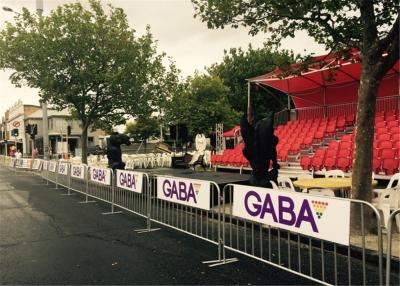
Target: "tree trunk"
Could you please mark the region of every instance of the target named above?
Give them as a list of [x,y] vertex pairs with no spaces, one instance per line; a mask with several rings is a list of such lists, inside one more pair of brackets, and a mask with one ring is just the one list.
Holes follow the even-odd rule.
[[87,128],[86,124],[81,124],[83,125],[82,134],[82,163],[87,164],[87,154],[88,136],[88,126]]
[[[355,160],[353,166],[351,198],[371,202],[372,198],[372,165],[373,151],[374,129],[374,120],[376,104],[376,96],[380,81],[379,81],[374,73],[374,69],[373,65],[369,65],[367,59],[364,59],[363,63],[360,86],[358,92],[358,99],[356,123],[356,131]],[[358,233],[361,229],[361,209],[353,203],[351,218],[351,226],[354,232]],[[364,211],[364,218],[367,214]],[[367,222],[372,220],[366,220]]]

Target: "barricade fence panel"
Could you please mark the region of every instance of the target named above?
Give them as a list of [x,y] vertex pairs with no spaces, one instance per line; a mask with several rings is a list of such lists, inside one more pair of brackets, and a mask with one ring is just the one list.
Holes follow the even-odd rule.
[[212,182],[172,177],[154,176],[151,179],[151,219],[154,221],[214,243],[218,244],[219,240],[220,220],[220,194],[218,185]]
[[[396,232],[400,233],[400,208],[393,211],[388,220],[387,235],[387,242],[386,265],[386,272],[385,279],[386,285],[400,285],[400,265],[399,261],[400,257],[400,241],[398,237],[396,238],[394,233]],[[393,263],[392,257],[397,256],[397,263]]]
[[[148,222],[153,221],[218,245],[218,261],[226,261],[226,250],[242,254],[322,283],[339,285],[343,284],[382,285],[383,281],[381,215],[372,205],[364,201],[314,196],[292,192],[277,192],[269,189],[227,184],[222,191],[215,182],[156,175],[149,177],[148,174],[134,171],[112,170],[94,166],[76,165],[54,160],[35,161],[32,166],[44,179],[65,187],[88,196],[111,204],[113,213],[116,206],[146,218]],[[15,164],[15,158],[0,157],[0,163],[7,168]],[[360,226],[358,232],[350,233],[351,224]],[[367,247],[375,249],[377,256],[372,256]],[[359,215],[353,216],[350,225],[350,216],[351,212]],[[386,276],[390,275],[390,268],[386,267]],[[393,241],[388,233],[389,247]],[[387,256],[389,262],[391,257],[389,252]],[[372,237],[370,232],[378,234]],[[391,278],[398,279],[398,275]]]
[[124,170],[116,170],[115,179],[115,205],[121,208],[134,213],[143,217],[147,217],[149,210],[149,205],[148,200],[150,200],[149,178],[147,174],[139,172]]
[[[375,231],[379,233],[375,242],[378,252],[378,264],[374,261],[369,261],[366,257],[366,243],[367,235],[366,224],[362,218],[360,222],[351,222],[360,224],[362,231],[359,236],[350,238],[348,245],[341,244],[321,239],[283,228],[239,217],[234,212],[234,185],[227,185],[223,190],[222,238],[224,242],[225,248],[254,258],[318,281],[330,284],[346,284],[351,285],[356,284],[371,285],[382,284],[382,245],[379,212],[371,205],[365,202],[353,200],[338,200],[342,201],[348,201],[352,208],[356,206],[360,207],[362,214],[369,209],[375,214],[374,223]],[[296,207],[287,200],[274,204],[275,200],[262,196],[254,198],[247,197],[249,211],[265,218],[269,216],[286,223],[292,219],[294,224],[298,222],[301,215],[304,222],[309,220],[311,213],[302,212],[301,209],[296,215]],[[315,206],[311,202],[309,210],[318,222],[317,217],[327,215],[325,202],[327,197],[316,197]],[[332,225],[332,235],[346,230],[337,230]],[[360,251],[354,252],[355,247]],[[247,202],[235,202],[238,204]],[[353,256],[360,256],[358,259]]]
[[71,164],[70,169],[70,189],[77,192],[84,194],[86,194],[86,189],[88,177],[88,166],[85,164],[81,164],[77,165]]

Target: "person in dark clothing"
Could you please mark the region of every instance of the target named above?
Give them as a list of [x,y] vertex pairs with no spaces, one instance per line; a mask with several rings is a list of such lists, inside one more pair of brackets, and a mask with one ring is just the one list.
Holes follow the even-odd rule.
[[121,144],[129,145],[131,144],[130,139],[127,135],[114,132],[107,140],[107,150],[108,166],[114,170],[117,169],[123,169],[125,168],[125,164],[122,160]]
[[[277,157],[276,146],[279,140],[273,133],[274,132],[273,125],[273,115],[272,113],[260,120],[255,125],[253,118],[246,115],[241,119],[241,131],[245,146],[243,150],[243,154],[250,163],[252,170],[252,175],[250,179],[250,184],[255,186],[266,187],[270,188],[271,186],[270,181],[277,183],[279,165],[277,162]],[[271,163],[272,160],[272,170],[268,170]]]

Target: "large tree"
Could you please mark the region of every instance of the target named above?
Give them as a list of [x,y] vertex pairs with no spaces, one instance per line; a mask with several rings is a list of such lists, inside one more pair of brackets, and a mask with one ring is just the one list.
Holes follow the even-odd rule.
[[[225,85],[229,87],[230,91],[228,98],[230,104],[236,111],[243,112],[246,110],[247,100],[247,79],[256,76],[270,72],[277,66],[285,65],[294,61],[294,54],[285,50],[281,52],[275,51],[267,45],[261,48],[255,49],[249,44],[248,50],[244,50],[240,48],[232,48],[228,51],[224,51],[224,56],[222,62],[213,64],[207,71],[212,75],[216,75],[222,79]],[[283,94],[272,93],[267,89],[260,87],[252,90],[253,111],[258,118],[263,115],[268,111],[278,112],[287,106],[288,97]]]
[[125,14],[122,9],[110,6],[105,10],[98,0],[90,0],[88,9],[84,8],[80,3],[68,4],[60,6],[45,17],[39,17],[31,13],[26,9],[0,32],[0,68],[11,69],[15,71],[11,76],[11,81],[18,85],[26,83],[29,87],[38,88],[42,99],[59,109],[67,108],[71,109],[76,118],[80,120],[82,129],[82,162],[88,162],[86,157],[88,128],[116,124],[124,121],[124,99],[129,97],[133,101],[142,97],[140,92],[147,83],[145,79],[149,79],[154,62],[158,63],[162,59],[154,56],[154,47],[149,29],[143,36],[137,37],[134,30],[130,28]]
[[370,202],[372,197],[371,186],[373,138],[374,130],[374,119],[377,91],[383,77],[399,58],[399,11],[398,2],[394,1],[350,0],[343,1],[339,0],[313,0],[303,1],[283,0],[279,1],[273,0],[193,0],[197,16],[207,23],[209,28],[222,28],[227,25],[234,27],[245,26],[250,28],[250,33],[269,32],[271,42],[278,44],[282,38],[294,37],[297,31],[304,30],[320,44],[325,45],[327,49],[334,51],[355,48],[361,50],[362,68],[358,95],[357,118],[356,151],[352,177],[352,197]]
[[217,76],[202,75],[196,74],[192,77],[187,78],[186,82],[180,84],[180,88],[168,102],[165,111],[165,119],[172,124],[187,124],[190,135],[194,136],[198,133],[202,133],[207,134],[209,129],[215,127],[215,123],[224,123],[224,127],[231,128],[235,123],[239,121],[239,113],[233,110],[228,101],[228,96],[230,91],[228,87],[224,85],[221,79]]

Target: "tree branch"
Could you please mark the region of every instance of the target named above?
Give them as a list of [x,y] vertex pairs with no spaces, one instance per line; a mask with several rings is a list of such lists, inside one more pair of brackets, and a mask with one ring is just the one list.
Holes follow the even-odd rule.
[[378,35],[377,37],[378,33],[376,26],[375,16],[374,12],[373,1],[371,0],[359,0],[360,2],[361,23],[363,24],[363,30],[362,28],[363,38],[363,48],[364,52],[368,51],[373,44],[377,41]]

